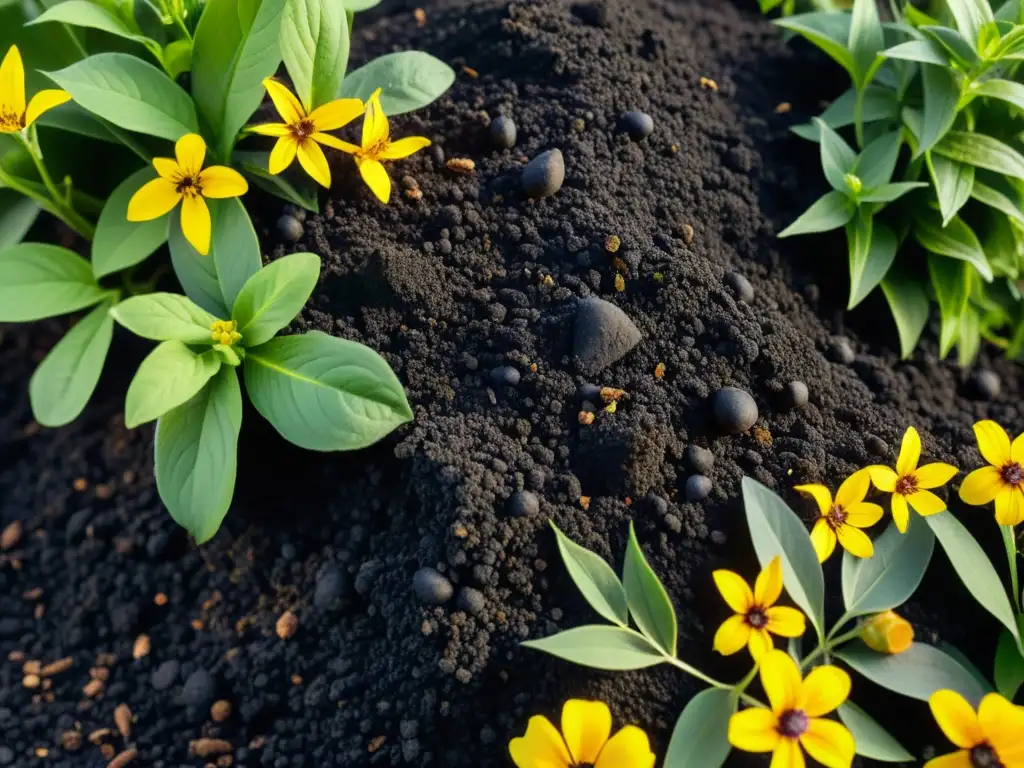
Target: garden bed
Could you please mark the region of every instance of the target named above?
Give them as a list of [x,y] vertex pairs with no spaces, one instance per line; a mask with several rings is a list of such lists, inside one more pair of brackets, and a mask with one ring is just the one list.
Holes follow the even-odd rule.
[[[223,532],[197,549],[160,505],[152,474],[153,428],[125,430],[121,414],[126,383],[147,345],[109,361],[97,396],[75,425],[51,432],[33,423],[26,392],[32,367],[57,338],[58,322],[4,331],[0,346],[0,526],[20,521],[21,533],[0,559],[0,765],[95,765],[100,747],[64,734],[114,729],[96,739],[118,753],[131,746],[145,766],[202,764],[189,747],[199,737],[227,740],[236,765],[507,766],[507,743],[534,713],[554,713],[569,696],[603,697],[621,720],[644,726],[662,755],[676,715],[698,688],[675,670],[599,675],[519,647],[518,643],[590,620],[558,557],[547,519],[578,541],[618,563],[630,521],[678,609],[680,656],[728,680],[747,670],[712,653],[710,638],[726,612],[710,582],[713,567],[754,566],[738,495],[745,474],[775,489],[811,520],[817,512],[789,488],[801,482],[835,483],[855,468],[893,458],[908,423],[921,430],[928,456],[966,468],[976,461],[971,425],[979,418],[1020,421],[1019,371],[985,351],[978,365],[999,374],[1001,392],[985,396],[955,363],[939,363],[931,331],[910,361],[901,363],[892,322],[874,299],[845,317],[846,253],[840,238],[780,243],[773,236],[823,191],[815,147],[788,133],[843,88],[831,64],[798,46],[794,49],[745,2],[442,2],[425,6],[425,18],[393,5],[357,27],[352,57],[360,62],[396,49],[426,49],[460,72],[453,90],[427,110],[392,121],[394,134],[429,136],[436,146],[390,167],[396,192],[387,208],[370,195],[346,156],[333,163],[334,187],[322,216],[307,215],[298,243],[281,243],[278,201],[254,194],[247,198],[268,260],[297,250],[318,253],[324,262],[320,283],[293,330],[317,330],[363,342],[382,353],[405,385],[416,419],[376,446],[354,454],[311,454],[288,445],[247,405],[238,489]],[[998,629],[955,584],[941,555],[906,614],[923,640],[953,642],[987,669]],[[589,296],[613,303],[633,321],[643,338],[632,350],[604,367],[580,370],[576,302]],[[723,385],[750,391],[761,412],[754,430],[723,436],[712,417],[708,398]],[[524,161],[556,147],[565,156],[565,184],[554,197],[529,201],[519,186]],[[859,679],[853,699],[871,702],[875,718],[930,722],[926,706],[879,693]],[[704,502],[687,502],[688,445],[710,449],[712,491]],[[628,396],[586,425],[577,417],[594,386],[622,388]],[[23,661],[67,658],[73,663],[35,688],[23,685]],[[514,117],[519,139],[511,151],[494,146],[487,123],[500,113]],[[619,120],[629,110],[643,110],[655,121],[651,136],[633,141]],[[897,731],[915,751],[941,737],[930,726]],[[811,402],[795,409],[786,394],[790,381],[806,382]],[[127,738],[117,733],[113,712],[126,704],[136,719]],[[210,716],[215,701],[231,703],[222,723]],[[449,169],[452,158],[476,163],[469,174]],[[435,568],[444,579],[413,578],[423,568]],[[962,520],[986,515],[954,504]],[[737,753],[735,765],[766,763]]]

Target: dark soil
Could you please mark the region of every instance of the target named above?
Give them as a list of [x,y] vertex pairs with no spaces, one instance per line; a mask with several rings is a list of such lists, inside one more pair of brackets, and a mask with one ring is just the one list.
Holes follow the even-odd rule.
[[[66,733],[113,729],[95,738],[110,755],[135,747],[138,764],[167,767],[217,761],[189,755],[189,741],[202,737],[227,740],[236,766],[506,766],[508,742],[535,712],[552,714],[572,695],[610,700],[618,723],[640,723],[663,755],[675,716],[698,687],[674,670],[599,675],[518,647],[520,641],[595,620],[562,569],[546,520],[619,564],[629,519],[678,608],[681,655],[711,673],[732,680],[746,672],[746,656],[724,661],[711,652],[712,633],[727,613],[710,580],[716,566],[756,572],[739,501],[739,480],[747,474],[776,489],[811,519],[814,511],[789,488],[801,481],[835,484],[856,467],[893,458],[908,423],[922,431],[928,457],[976,466],[971,423],[983,416],[1020,428],[1019,370],[986,352],[979,363],[1002,377],[1001,396],[981,402],[955,364],[937,362],[934,333],[908,363],[899,363],[894,328],[880,299],[844,316],[846,257],[841,239],[825,237],[782,245],[772,236],[823,190],[814,148],[787,133],[843,87],[831,65],[783,39],[745,0],[509,3],[496,0],[445,0],[429,5],[421,28],[408,7],[367,15],[357,33],[356,60],[410,47],[428,50],[461,70],[453,91],[424,112],[392,121],[395,135],[427,134],[437,146],[391,168],[397,195],[387,208],[372,198],[345,157],[335,163],[337,183],[324,216],[308,216],[298,245],[274,246],[279,204],[253,196],[269,259],[291,250],[314,250],[325,259],[321,284],[295,330],[316,329],[368,343],[386,356],[407,386],[416,421],[370,451],[318,456],[289,447],[252,411],[247,411],[237,501],[218,537],[197,549],[161,509],[152,477],[152,428],[126,431],[119,413],[137,351],[111,363],[95,402],[74,426],[50,432],[32,422],[26,391],[32,365],[57,338],[56,322],[4,333],[0,347],[0,525],[21,521],[22,535],[0,562],[0,765],[102,765],[101,747]],[[988,672],[997,627],[961,590],[938,554],[921,596],[905,609],[922,640],[954,642]],[[583,376],[573,355],[576,302],[597,295],[623,309],[643,334],[638,347],[596,375]],[[857,679],[854,696],[915,749],[940,740],[923,704],[888,695]],[[746,434],[725,436],[713,423],[709,399],[722,386],[738,386],[755,396],[761,418]],[[518,186],[524,161],[555,147],[565,156],[566,182],[554,198],[527,201]],[[689,444],[713,451],[712,494],[702,503],[685,502]],[[629,397],[583,426],[577,413],[596,405],[593,386],[621,387]],[[520,138],[512,151],[493,148],[487,122],[501,113],[514,117]],[[619,117],[632,109],[652,115],[655,132],[637,143],[619,128]],[[67,658],[72,666],[28,688],[23,663]],[[786,384],[805,381],[811,402],[800,410],[786,408]],[[523,488],[539,498],[539,508],[516,517],[508,499]],[[989,513],[953,506],[977,530],[992,535]],[[113,713],[125,703],[136,720],[126,738],[117,733]],[[288,610],[298,619],[294,635],[281,640],[274,626]],[[476,172],[461,175],[445,169],[449,158],[472,158]],[[754,298],[738,302],[734,270],[750,280]],[[219,723],[210,715],[214,701],[229,701],[232,712]],[[493,375],[503,365],[521,374],[513,386]],[[149,637],[149,654],[132,659],[140,635]],[[841,363],[840,336],[852,346],[854,361]],[[767,765],[767,760],[737,755],[734,765]],[[622,240],[614,256],[604,246],[611,234]]]

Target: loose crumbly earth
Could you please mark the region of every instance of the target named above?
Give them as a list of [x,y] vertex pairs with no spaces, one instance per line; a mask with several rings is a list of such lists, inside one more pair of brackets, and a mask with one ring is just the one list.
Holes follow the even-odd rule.
[[[323,216],[309,216],[298,245],[275,245],[279,203],[251,196],[268,260],[295,249],[319,252],[325,264],[318,291],[293,330],[317,329],[372,345],[390,361],[407,388],[417,419],[373,449],[352,455],[313,455],[287,446],[251,409],[246,412],[237,500],[219,536],[198,549],[163,512],[152,480],[152,428],[125,430],[120,413],[131,366],[146,348],[122,335],[94,404],[75,425],[51,432],[32,423],[26,392],[32,366],[57,339],[59,323],[5,331],[0,346],[0,525],[20,522],[22,533],[0,560],[0,765],[92,766],[134,747],[139,766],[203,765],[225,753],[244,766],[505,766],[508,742],[536,712],[555,715],[566,697],[601,697],[611,702],[617,722],[644,726],[662,755],[676,715],[698,688],[675,670],[601,675],[519,648],[520,641],[595,620],[562,569],[547,521],[619,564],[630,519],[679,612],[681,655],[725,680],[745,674],[746,655],[724,661],[710,652],[712,633],[728,612],[712,586],[711,571],[725,566],[756,575],[738,492],[744,474],[775,488],[811,521],[815,511],[789,489],[800,481],[835,484],[856,467],[893,458],[906,425],[918,426],[929,457],[975,466],[971,422],[984,416],[1021,428],[1019,371],[986,352],[979,363],[1002,376],[1002,395],[982,402],[955,364],[937,362],[933,332],[910,362],[898,362],[894,331],[880,298],[844,315],[846,257],[840,237],[780,243],[772,236],[823,190],[814,149],[787,133],[842,87],[831,65],[786,42],[744,2],[442,0],[427,6],[422,27],[409,6],[366,15],[353,44],[356,63],[393,50],[422,48],[451,63],[460,73],[452,91],[426,111],[393,120],[395,135],[426,134],[436,147],[391,167],[397,194],[387,208],[373,200],[346,157],[335,162],[336,185]],[[922,640],[954,642],[988,671],[996,628],[955,583],[939,553],[922,592],[905,610]],[[595,376],[581,376],[571,349],[576,300],[597,295],[625,310],[644,336],[633,352]],[[903,700],[857,680],[854,697],[918,751],[930,742],[945,748],[922,703]],[[752,392],[761,412],[754,430],[725,436],[713,424],[708,397],[727,384]],[[552,147],[565,156],[566,182],[556,197],[525,200],[518,182],[525,161]],[[713,493],[701,504],[685,502],[685,447],[693,443],[714,452]],[[413,591],[413,573],[434,567],[454,583],[456,596],[441,606],[424,606]],[[629,396],[585,426],[577,418],[592,385],[622,388]],[[487,122],[501,113],[514,117],[520,138],[513,150],[494,149]],[[644,110],[654,118],[654,134],[635,143],[618,126],[628,110]],[[521,488],[540,497],[539,513],[510,517],[506,500]],[[808,383],[811,404],[789,411],[781,392],[792,379]],[[985,512],[953,506],[999,553]],[[741,303],[726,276],[735,270],[751,281],[754,299]],[[66,659],[71,666],[38,679],[26,663]],[[496,383],[489,372],[510,365],[522,375],[517,386]],[[857,354],[851,364],[837,362],[837,337],[844,334]],[[472,158],[476,171],[460,175],[445,168],[446,158]],[[130,709],[130,733],[122,737],[113,718],[119,704]],[[768,765],[765,759],[736,756],[733,765]],[[622,240],[614,256],[604,248],[610,234]]]

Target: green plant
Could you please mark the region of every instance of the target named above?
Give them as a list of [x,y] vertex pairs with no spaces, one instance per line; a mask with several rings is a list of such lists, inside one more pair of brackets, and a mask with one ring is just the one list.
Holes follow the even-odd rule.
[[798,12],[815,11],[833,11],[849,6],[849,0],[757,0],[761,11],[766,14],[778,10],[782,16],[791,16]]
[[[895,21],[882,24],[875,0],[855,0],[851,12],[807,13],[779,19],[777,24],[809,40],[847,70],[853,85],[812,124],[794,127],[796,134],[820,143],[822,168],[832,190],[781,233],[782,237],[843,228],[846,234],[851,282],[848,309],[856,306],[879,285],[895,318],[903,357],[912,354],[935,302],[941,316],[940,351],[944,358],[956,345],[960,362],[972,362],[984,338],[1018,358],[1024,351],[1024,304],[1017,284],[1024,256],[1024,146],[1020,138],[1024,85],[1020,80],[1020,63],[1024,56],[1024,14],[1019,0],[991,4],[986,0],[948,0],[936,19],[906,3],[891,2]],[[856,150],[836,132],[852,127]],[[914,259],[914,250],[924,252],[925,260]]]

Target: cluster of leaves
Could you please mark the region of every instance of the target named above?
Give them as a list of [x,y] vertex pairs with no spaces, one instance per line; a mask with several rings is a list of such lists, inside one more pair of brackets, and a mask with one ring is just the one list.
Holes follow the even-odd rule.
[[[812,12],[779,19],[776,23],[810,41],[846,69],[853,85],[813,123],[793,128],[800,136],[820,143],[822,168],[832,189],[780,235],[787,236],[845,228],[851,281],[848,308],[853,308],[880,285],[896,322],[903,356],[911,354],[926,324],[933,301],[941,314],[940,349],[944,357],[956,346],[959,360],[966,365],[974,359],[984,338],[1017,358],[1024,350],[1024,303],[1017,285],[1024,262],[1024,146],[1020,138],[1024,91],[1019,71],[1024,54],[1024,7],[1019,0],[946,0],[937,19],[906,3],[891,2],[894,21],[881,22],[876,0],[855,0],[851,12]],[[851,146],[837,131],[850,129],[856,145]]]
[[[255,184],[290,203],[318,211],[317,189],[310,179],[269,173],[269,152],[237,148],[265,94],[263,83],[283,65],[306,105],[343,97],[367,100],[378,87],[384,108],[394,115],[427,105],[455,81],[452,68],[423,52],[390,53],[346,75],[353,13],[375,5],[377,0],[33,0],[0,3],[0,45],[17,44],[27,63],[27,93],[57,84],[72,100],[50,110],[22,131],[0,135],[0,322],[27,322],[89,310],[49,353],[32,377],[30,393],[34,416],[44,426],[59,427],[77,418],[94,392],[112,342],[114,319],[140,336],[162,342],[141,366],[126,399],[126,421],[131,427],[157,418],[156,472],[160,494],[172,515],[202,543],[216,532],[232,498],[242,399],[234,367],[244,369],[246,391],[257,409],[288,441],[315,451],[353,450],[372,443],[412,416],[400,383],[382,358],[366,347],[317,333],[274,339],[303,308],[319,277],[319,259],[308,254],[292,255],[263,268],[260,245],[246,208],[238,198],[209,200],[212,237],[208,255],[200,255],[183,233],[180,209],[152,221],[128,221],[129,201],[156,176],[152,158],[174,154],[170,144],[191,133],[202,136],[212,160],[239,170]],[[22,242],[42,210],[57,215],[92,243],[88,259],[59,246]],[[152,293],[167,272],[173,272],[186,296]],[[83,190],[71,184],[71,176],[87,180]]]

